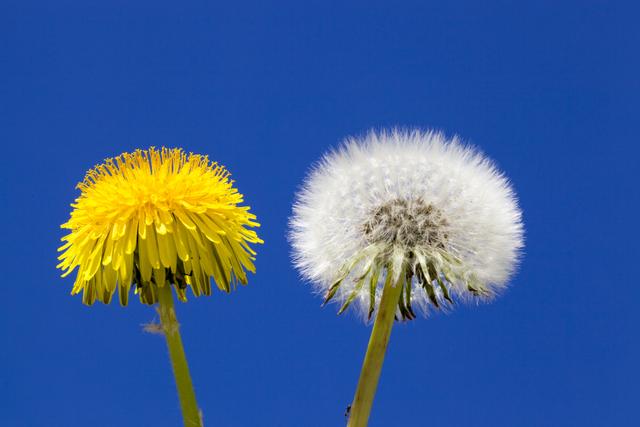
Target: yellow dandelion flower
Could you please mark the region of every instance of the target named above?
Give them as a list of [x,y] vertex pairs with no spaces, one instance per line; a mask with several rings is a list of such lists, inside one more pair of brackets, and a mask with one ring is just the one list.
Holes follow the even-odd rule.
[[158,287],[173,283],[179,300],[186,301],[186,290],[189,286],[195,296],[211,294],[211,277],[220,290],[230,292],[237,282],[247,284],[246,271],[255,272],[253,261],[255,253],[248,244],[263,242],[251,228],[259,226],[249,208],[241,205],[243,197],[234,186],[228,171],[203,155],[187,154],[182,149],[152,148],[108,159],[88,172],[84,180],[76,187],[82,192],[74,203],[69,221],[60,227],[71,230],[62,240],[59,269],[64,270],[63,278],[78,269],[72,294],[83,292],[83,302],[90,306],[96,299],[109,304],[117,287],[121,304],[126,306],[131,285],[144,304],[158,303]]

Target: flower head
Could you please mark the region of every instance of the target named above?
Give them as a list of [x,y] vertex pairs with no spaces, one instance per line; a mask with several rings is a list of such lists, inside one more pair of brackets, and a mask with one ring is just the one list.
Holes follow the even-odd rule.
[[69,221],[60,227],[71,230],[62,240],[59,268],[65,270],[63,277],[69,275],[77,266],[78,270],[72,294],[83,292],[83,302],[89,306],[97,299],[108,304],[117,288],[121,305],[127,305],[130,287],[134,285],[142,303],[152,304],[158,301],[158,286],[173,284],[180,299],[186,301],[186,288],[190,286],[195,296],[211,294],[210,277],[222,291],[229,292],[236,282],[247,284],[246,270],[254,272],[254,252],[248,243],[262,243],[255,232],[247,228],[259,226],[249,208],[240,205],[243,201],[225,168],[209,161],[207,156],[185,153],[180,149],[152,148],[108,159],[88,172],[84,180],[76,187],[82,192],[74,203]]
[[425,313],[432,309],[450,308],[456,300],[489,300],[503,289],[516,267],[523,242],[521,215],[514,192],[508,181],[485,156],[455,139],[447,140],[441,133],[392,131],[380,133],[370,133],[362,139],[348,139],[342,148],[327,155],[309,176],[297,198],[291,223],[290,238],[293,246],[295,263],[304,276],[325,296],[325,302],[336,299],[341,305],[340,314],[353,302],[370,318],[378,305],[382,289],[386,280],[403,288],[396,313],[403,319],[415,318],[415,305]]

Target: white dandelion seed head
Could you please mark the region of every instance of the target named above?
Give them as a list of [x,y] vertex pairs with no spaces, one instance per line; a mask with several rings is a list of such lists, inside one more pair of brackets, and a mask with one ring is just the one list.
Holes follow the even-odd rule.
[[378,133],[371,132],[362,138],[348,138],[341,148],[326,155],[310,174],[297,196],[290,224],[290,236],[295,264],[305,278],[313,283],[318,292],[342,305],[341,312],[353,303],[370,319],[378,304],[386,278],[404,287],[398,310],[398,318],[413,319],[416,305],[425,313],[435,308],[448,309],[457,301],[480,301],[490,299],[502,290],[517,266],[523,243],[523,226],[516,196],[508,180],[492,162],[476,150],[463,144],[455,137],[448,141],[442,133],[392,130]]

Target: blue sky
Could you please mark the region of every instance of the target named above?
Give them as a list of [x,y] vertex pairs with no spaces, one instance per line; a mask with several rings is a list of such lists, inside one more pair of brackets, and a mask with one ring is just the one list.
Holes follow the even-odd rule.
[[434,128],[458,135],[481,147],[510,176],[523,208],[527,240],[524,261],[509,291],[491,305],[458,308],[455,312],[395,327],[369,425],[490,426],[638,426],[640,355],[637,272],[639,59],[640,34],[631,2],[588,1],[560,2],[219,2],[148,2],[110,1],[101,6],[65,0],[50,4],[11,0],[0,3],[0,166],[3,278],[3,306],[0,312],[0,424],[8,426],[176,426],[181,420],[163,338],[142,333],[140,325],[154,319],[154,310],[133,300],[129,306],[82,306],[80,297],[69,297],[72,279],[61,279],[55,270],[58,242],[83,172],[104,158],[140,147],[177,146],[208,155],[227,166],[263,225],[256,273],[237,293],[194,299],[178,307],[187,352],[206,426],[342,426],[344,408],[351,401],[370,329],[352,315],[337,317],[335,306],[323,308],[291,266],[285,234],[293,196],[313,161],[344,137],[390,126]]

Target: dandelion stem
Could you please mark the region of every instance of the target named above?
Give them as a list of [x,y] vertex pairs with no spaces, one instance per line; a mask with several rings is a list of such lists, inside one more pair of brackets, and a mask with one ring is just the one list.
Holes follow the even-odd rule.
[[350,412],[348,427],[365,427],[368,421],[386,351],[394,321],[396,311],[403,286],[401,278],[394,286],[391,279],[391,275],[389,270],[384,287],[378,311],[369,342],[362,368],[355,395]]
[[171,287],[168,283],[163,286],[158,287],[159,312],[163,330],[166,339],[171,361],[185,427],[202,427],[201,419],[189,370],[179,330],[179,324],[176,317]]

